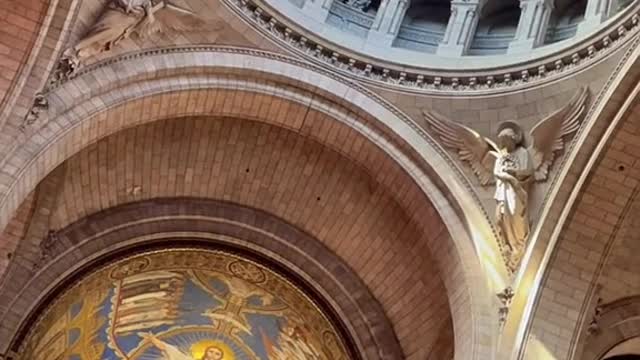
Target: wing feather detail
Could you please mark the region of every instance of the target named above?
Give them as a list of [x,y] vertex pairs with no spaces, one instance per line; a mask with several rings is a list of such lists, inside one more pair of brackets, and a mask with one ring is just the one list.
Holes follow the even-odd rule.
[[576,93],[569,103],[536,124],[530,132],[532,140],[529,150],[534,162],[535,176],[535,181],[545,181],[548,177],[549,171],[556,158],[565,149],[565,138],[574,133],[579,129],[583,116],[586,110],[586,101],[588,97],[588,89],[582,86]]
[[471,168],[480,181],[481,185],[485,186],[494,183],[493,169],[495,160],[494,152],[498,151],[497,146],[490,140],[481,136],[479,133],[463,125],[459,124],[447,119],[441,115],[430,111],[423,111],[424,118],[438,137],[442,145],[447,148],[453,149],[457,152],[459,159],[467,163]]

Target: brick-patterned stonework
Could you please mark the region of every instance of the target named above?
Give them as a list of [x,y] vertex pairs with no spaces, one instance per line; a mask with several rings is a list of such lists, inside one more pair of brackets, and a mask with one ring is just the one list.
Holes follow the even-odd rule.
[[49,0],[0,0],[0,109],[2,109],[5,99],[5,95],[12,90],[15,83],[15,80],[30,55],[48,6]]
[[579,360],[601,360],[612,348],[628,339],[640,337],[640,297],[639,295],[619,299],[602,305],[600,314],[597,321],[597,327],[592,330],[590,334],[585,334],[583,347],[575,358]]
[[0,235],[0,284],[2,281],[4,271],[9,265],[10,261],[14,255],[15,250],[18,244],[25,236],[30,221],[35,210],[35,192],[32,192],[25,200],[15,212],[13,217],[4,229]]
[[[445,229],[435,213],[427,208],[416,208],[417,216],[430,223],[428,235],[422,232],[389,193],[386,186],[370,175],[374,169],[366,168],[311,140],[288,130],[254,122],[235,119],[184,118],[156,122],[120,132],[87,147],[66,162],[66,177],[60,188],[57,205],[51,212],[50,227],[57,230],[90,214],[131,201],[180,196],[226,200],[268,212],[291,223],[319,240],[340,257],[357,273],[382,305],[393,324],[407,359],[439,359],[439,353],[432,353],[432,347],[441,333],[450,333],[451,322],[446,291],[428,246],[428,237],[441,238]],[[396,190],[412,198],[419,196],[412,187],[397,177],[392,181]],[[359,157],[376,157],[367,146],[358,146]],[[315,123],[320,127],[327,125],[319,118],[305,120],[310,127]],[[452,344],[445,343],[441,351],[452,354]],[[390,169],[376,176],[388,175],[395,172]]]
[[[608,274],[616,273],[616,265],[612,268],[607,268],[607,257],[615,243],[625,244],[615,240],[626,232],[622,230],[627,217],[635,217],[632,204],[640,181],[640,156],[637,145],[640,141],[640,126],[638,114],[640,107],[636,104],[629,112],[609,139],[596,164],[592,169],[585,183],[561,234],[547,272],[533,322],[530,336],[541,344],[545,349],[558,358],[571,358],[573,352],[577,350],[578,338],[592,319],[594,305],[593,298],[598,283],[603,283],[604,287],[615,291],[616,283],[604,283]],[[612,296],[624,296],[624,292],[620,293],[611,292]],[[616,299],[607,297],[608,302]]]
[[[608,303],[615,300],[640,294],[640,251],[640,220],[637,215],[640,214],[640,200],[637,189],[632,198],[633,203],[629,207],[628,216],[626,216],[616,237],[611,244],[602,269],[600,277],[598,281],[600,288],[596,295],[602,298],[604,303]],[[636,156],[640,155],[640,148],[628,146],[627,150],[632,149]],[[635,159],[639,162],[640,157]],[[624,166],[622,162],[619,164]],[[635,169],[633,171],[639,171]]]
[[[3,304],[11,305],[9,311],[2,319],[2,331],[17,318],[21,319],[41,300],[46,308],[46,293],[68,275],[76,276],[79,269],[91,270],[91,265],[119,252],[130,253],[133,246],[147,248],[161,242],[166,246],[192,244],[194,239],[212,246],[229,246],[251,252],[279,263],[311,288],[335,312],[336,320],[346,326],[345,330],[365,359],[405,359],[390,323],[382,308],[355,273],[336,255],[317,240],[293,226],[265,212],[225,202],[190,198],[166,198],[132,203],[107,209],[84,218],[57,232],[56,241],[49,254],[49,260],[42,264],[41,271],[28,281],[23,274],[15,273],[13,281],[20,281],[24,285],[10,293],[3,289]],[[445,353],[452,351],[452,335],[450,327],[442,332],[448,335],[448,345],[443,349]],[[429,359],[443,359],[442,354],[434,353]],[[14,338],[15,346],[19,346],[20,338]],[[4,300],[11,295],[16,298],[9,301]],[[28,331],[29,324],[22,329]]]
[[[375,183],[387,188],[389,194],[420,231],[430,234],[437,213],[448,229],[425,239],[447,290],[456,341],[456,359],[492,359],[497,330],[494,289],[487,289],[487,278],[498,279],[497,284],[506,278],[488,222],[472,195],[475,190],[484,206],[492,206],[491,191],[474,186],[471,173],[458,174],[456,168],[420,128],[407,123],[423,125],[420,113],[424,108],[433,108],[477,129],[484,135],[492,134],[500,120],[517,119],[527,128],[541,115],[552,111],[570,96],[576,84],[588,84],[595,94],[625,52],[621,51],[598,60],[593,66],[561,81],[497,97],[471,96],[431,96],[372,88],[395,107],[381,106],[380,98],[321,67],[249,50],[241,52],[164,53],[116,62],[73,80],[60,89],[54,89],[49,124],[38,123],[23,134],[17,130],[33,101],[33,95],[41,89],[61,50],[79,39],[89,28],[105,4],[102,0],[59,0],[49,9],[50,25],[42,35],[43,47],[33,51],[31,71],[24,75],[24,87],[11,94],[15,99],[4,109],[0,106],[0,145],[0,225],[21,224],[27,232],[28,216],[16,210],[49,172],[68,158],[99,139],[135,125],[170,117],[197,115],[227,116],[264,122],[287,128],[321,143],[362,166]],[[99,60],[136,50],[180,44],[228,44],[287,53],[240,20],[217,0],[186,0],[187,4],[198,13],[225,21],[227,25],[221,34],[189,33],[173,38],[156,38],[145,41],[127,39],[112,52],[92,60]],[[599,122],[573,163],[567,165],[572,169],[560,188],[537,245],[544,250],[556,219],[581,170],[607,125]],[[49,220],[31,219],[33,231],[16,247],[18,239],[5,232],[0,239],[8,242],[2,249],[17,254],[7,274],[14,274],[12,269],[37,262],[38,234]],[[599,116],[605,119],[624,101],[624,92],[618,91],[606,100],[608,105]],[[66,216],[61,212],[51,219],[63,224],[88,212]],[[114,203],[131,201],[119,188],[108,190],[116,192]],[[638,70],[632,69],[622,83],[633,83]],[[41,202],[44,213],[49,207],[46,199]],[[542,196],[535,196],[532,202],[537,206]],[[110,207],[108,202],[89,210]],[[4,273],[6,264],[0,261],[0,273]],[[367,147],[360,155],[352,149]],[[480,266],[478,258],[486,263],[486,270]]]
[[558,240],[560,232],[571,212],[579,191],[583,186],[587,173],[585,169],[595,161],[595,155],[600,152],[599,144],[608,134],[607,129],[621,115],[626,111],[627,99],[634,90],[640,71],[637,65],[640,53],[637,40],[625,51],[600,91],[593,93],[592,100],[584,124],[558,165],[558,174],[549,185],[549,191],[545,194],[546,204],[539,216],[537,228],[534,233],[517,285],[516,294],[512,303],[509,317],[503,333],[512,338],[514,342],[504,341],[501,349],[502,353],[500,358],[537,359],[550,356],[543,342],[538,340],[531,328],[531,324],[538,316],[535,311],[543,285],[545,270]]
[[[48,172],[67,158],[98,139],[129,127],[161,119],[191,115],[223,116],[260,121],[291,129],[326,145],[365,167],[372,177],[388,190],[421,230],[431,235],[434,222],[438,217],[425,194],[431,199],[451,235],[446,232],[433,233],[426,244],[439,268],[449,297],[457,348],[456,357],[471,355],[479,359],[490,357],[496,321],[482,271],[469,234],[488,233],[486,225],[476,213],[472,231],[461,223],[458,211],[473,212],[479,209],[463,195],[464,187],[456,184],[458,180],[441,154],[408,119],[379,99],[348,83],[336,81],[333,77],[309,67],[300,66],[251,51],[223,50],[214,53],[200,52],[167,52],[111,63],[73,79],[51,93],[47,124],[29,130],[26,138],[20,138],[4,162],[5,173],[0,184],[1,199],[0,224],[6,224],[9,215],[24,199],[26,189],[32,189]],[[450,188],[437,188],[431,178],[437,179]],[[482,251],[489,251],[494,244],[483,244]],[[441,192],[454,190],[454,195]]]

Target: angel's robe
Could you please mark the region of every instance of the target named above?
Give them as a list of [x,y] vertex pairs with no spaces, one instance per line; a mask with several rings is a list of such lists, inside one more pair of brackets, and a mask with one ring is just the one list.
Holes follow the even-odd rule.
[[84,59],[98,54],[104,51],[110,50],[113,46],[126,37],[133,29],[145,16],[144,6],[151,0],[112,0],[89,31],[72,49],[78,59]]
[[[528,193],[526,187],[530,177],[533,172],[533,162],[528,149],[522,146],[518,146],[513,151],[506,155],[514,174],[516,181],[505,181],[496,176],[496,189],[494,197],[497,203],[497,209],[498,223],[503,236],[509,245],[513,250],[520,250],[524,245],[530,229],[528,214]],[[505,172],[505,159],[498,158],[495,163],[494,174]]]

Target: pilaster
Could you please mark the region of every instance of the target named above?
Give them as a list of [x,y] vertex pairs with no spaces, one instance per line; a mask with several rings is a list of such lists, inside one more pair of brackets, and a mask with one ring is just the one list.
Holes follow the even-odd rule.
[[588,0],[587,5],[585,12],[584,20],[578,25],[577,33],[585,33],[590,32],[596,27],[606,20],[609,14],[612,4],[612,0]]
[[550,16],[554,7],[554,0],[520,0],[521,13],[516,34],[509,46],[508,53],[527,51],[542,45],[544,42],[548,27]]
[[410,3],[410,0],[382,0],[373,24],[369,32],[367,43],[374,43],[379,46],[391,46],[397,35],[405,15]]
[[480,15],[480,11],[483,3],[477,0],[452,0],[451,5],[451,13],[445,34],[442,41],[438,47],[437,54],[445,56],[461,56],[465,54],[473,39],[478,23]]

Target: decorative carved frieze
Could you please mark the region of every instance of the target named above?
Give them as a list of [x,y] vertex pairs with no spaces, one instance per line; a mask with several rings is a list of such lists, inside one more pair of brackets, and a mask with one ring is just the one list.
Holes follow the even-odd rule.
[[[396,69],[379,62],[358,59],[349,66],[340,63],[357,57],[319,39],[310,39],[297,30],[288,26],[260,6],[256,0],[223,0],[223,2],[238,13],[242,19],[279,39],[285,39],[284,33],[287,32],[286,41],[282,43],[296,51],[301,52],[350,76],[356,76],[364,80],[372,81],[379,85],[401,88],[408,91],[427,92],[475,92],[479,93],[496,92],[552,79],[571,74],[579,68],[590,65],[617,48],[632,37],[630,35],[638,32],[638,15],[640,8],[636,7],[604,32],[602,37],[595,37],[576,46],[541,61],[535,59],[528,63],[507,68],[506,70],[489,70],[471,74],[467,72],[456,74],[455,70],[447,72],[446,76],[436,71],[406,69]],[[332,63],[329,60],[334,52],[340,55],[340,61]],[[320,52],[314,51],[318,44],[324,49]],[[388,70],[387,76],[381,76],[384,69]],[[617,31],[618,27],[623,27],[625,31]],[[522,77],[523,71],[527,72],[528,76]],[[454,84],[454,77],[459,80]],[[272,25],[266,26],[270,21]],[[405,76],[401,78],[403,71]]]

